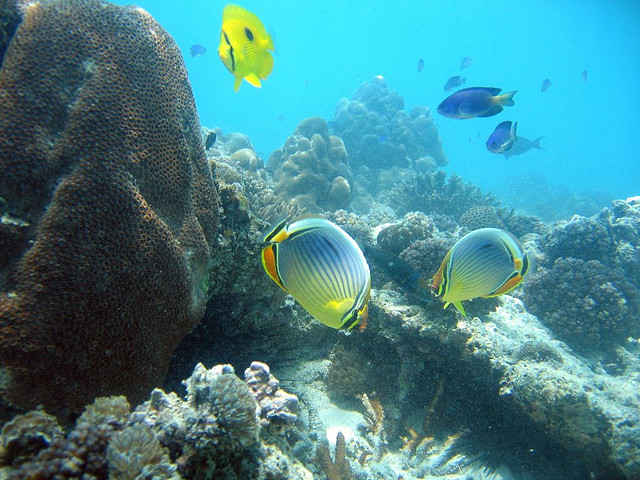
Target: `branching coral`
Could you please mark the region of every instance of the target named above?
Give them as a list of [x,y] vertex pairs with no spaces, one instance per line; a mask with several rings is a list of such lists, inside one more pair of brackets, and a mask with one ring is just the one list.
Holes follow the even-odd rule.
[[351,480],[353,477],[353,473],[346,455],[346,442],[343,432],[338,432],[336,442],[334,458],[332,460],[328,446],[324,443],[318,443],[316,453],[318,461],[322,467],[325,474],[329,480]]

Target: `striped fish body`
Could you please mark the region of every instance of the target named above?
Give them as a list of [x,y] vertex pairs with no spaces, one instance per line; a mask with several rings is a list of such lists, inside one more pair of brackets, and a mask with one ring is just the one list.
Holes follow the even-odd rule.
[[461,302],[479,297],[487,298],[506,294],[520,284],[528,272],[530,264],[528,256],[519,241],[510,233],[500,229],[484,228],[471,232],[458,241],[446,255],[438,271],[432,280],[432,287],[445,303],[444,308],[452,303],[463,315],[467,315]]
[[262,261],[266,272],[279,286],[292,295],[297,302],[310,314],[320,322],[333,328],[352,328],[359,323],[362,330],[366,324],[371,284],[369,267],[361,250],[355,241],[342,229],[324,218],[303,216],[295,219],[290,223],[283,222],[265,237],[265,242],[272,242],[262,249]]

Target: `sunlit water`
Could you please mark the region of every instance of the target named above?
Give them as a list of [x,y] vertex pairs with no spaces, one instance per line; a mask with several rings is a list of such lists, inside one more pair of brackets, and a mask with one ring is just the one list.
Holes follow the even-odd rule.
[[[275,70],[260,90],[244,82],[238,94],[233,92],[233,78],[216,55],[224,3],[210,0],[141,0],[138,4],[149,11],[173,36],[183,52],[196,99],[201,125],[248,133],[256,150],[265,160],[273,150],[281,146],[300,120],[316,114],[330,121],[339,98],[350,97],[361,83],[379,74],[387,78],[389,87],[405,98],[405,110],[421,104],[431,108],[450,162],[446,169],[497,194],[508,203],[572,192],[604,192],[597,197],[604,207],[610,198],[623,198],[640,194],[640,165],[637,140],[640,129],[640,47],[640,2],[634,1],[453,1],[348,2],[344,1],[244,1],[239,4],[256,13],[276,40]],[[434,113],[438,104],[449,94],[442,89],[449,76],[464,75],[468,86],[488,86],[517,91],[514,105],[495,117],[466,120],[451,120]],[[543,136],[543,148],[509,160],[486,151],[485,142],[497,124],[506,120],[518,121],[518,134],[530,139]],[[190,46],[197,43],[207,47],[206,55],[192,59],[189,54]],[[472,66],[460,72],[460,61],[467,56],[473,58]],[[545,77],[553,83],[547,92],[540,92]],[[424,70],[418,73],[418,59],[424,58]],[[589,73],[586,82],[580,76],[585,69]]]

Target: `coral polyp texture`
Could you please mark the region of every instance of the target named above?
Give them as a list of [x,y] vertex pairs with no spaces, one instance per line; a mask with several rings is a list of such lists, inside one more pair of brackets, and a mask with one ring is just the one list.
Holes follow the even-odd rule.
[[122,7],[96,0],[51,0],[21,4],[3,1],[2,9],[21,14],[21,22],[7,43],[0,71],[0,196],[4,202],[2,223],[0,245],[15,245],[15,255],[0,255],[0,364],[3,381],[0,390],[3,400],[25,409],[43,403],[48,409],[79,409],[98,395],[125,394],[134,402],[142,399],[164,378],[172,351],[203,315],[210,246],[215,239],[218,220],[218,196],[204,154],[193,96],[179,48],[170,36],[146,11],[136,7]]

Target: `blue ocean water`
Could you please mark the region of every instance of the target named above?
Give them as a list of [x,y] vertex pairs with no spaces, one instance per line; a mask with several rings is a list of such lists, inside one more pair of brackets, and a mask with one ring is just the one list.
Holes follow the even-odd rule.
[[[141,0],[137,3],[151,13],[174,37],[184,54],[202,125],[249,135],[256,150],[266,160],[271,152],[282,145],[300,120],[316,114],[330,121],[338,100],[351,96],[360,85],[377,74],[386,77],[389,87],[405,99],[405,110],[424,105],[432,110],[449,162],[446,171],[457,174],[504,199],[545,196],[550,187],[557,192],[599,192],[604,207],[609,198],[623,198],[640,194],[640,168],[637,133],[640,129],[640,91],[637,87],[640,63],[640,1],[575,0],[570,2],[478,1],[371,1],[358,4],[333,0],[320,3],[281,0],[277,2],[242,1],[241,5],[257,14],[275,39],[275,69],[259,90],[244,82],[238,94],[233,92],[233,78],[216,55],[224,2],[205,0]],[[467,77],[466,86],[488,86],[517,91],[514,104],[495,117],[464,120],[446,119],[435,112],[437,106],[449,93],[442,88],[453,74]],[[543,148],[509,160],[486,151],[485,142],[497,124],[506,120],[518,121],[518,133],[530,140],[544,135]],[[207,47],[206,55],[191,58],[188,49],[195,43]],[[460,63],[463,57],[472,57],[473,65],[460,72]],[[551,87],[542,94],[541,86],[546,77],[552,81]],[[424,59],[424,70],[418,73],[418,59]],[[585,69],[589,73],[586,82],[580,76]]]

